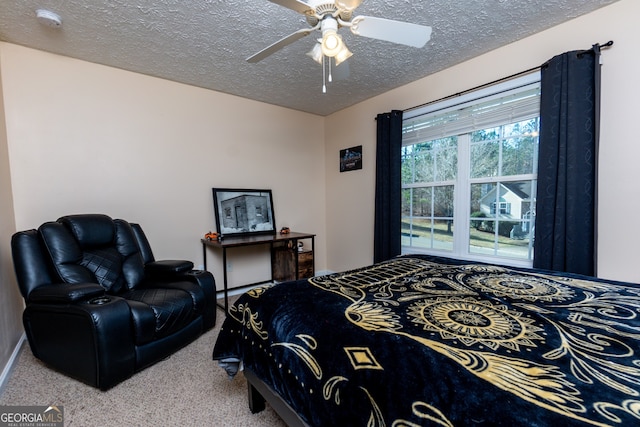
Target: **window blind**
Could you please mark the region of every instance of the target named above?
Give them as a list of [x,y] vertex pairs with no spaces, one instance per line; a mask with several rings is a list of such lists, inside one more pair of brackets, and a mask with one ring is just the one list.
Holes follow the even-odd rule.
[[485,129],[508,123],[512,123],[533,118],[539,116],[540,90],[539,82],[535,82],[494,95],[478,98],[463,102],[434,111],[412,117],[403,121],[403,145],[409,145],[441,138],[468,133],[477,130]]

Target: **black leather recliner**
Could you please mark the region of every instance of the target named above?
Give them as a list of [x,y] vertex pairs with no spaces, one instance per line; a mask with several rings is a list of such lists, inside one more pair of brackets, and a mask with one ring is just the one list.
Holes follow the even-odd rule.
[[155,261],[149,243],[139,225],[97,214],[67,216],[44,224],[39,229],[18,232],[12,236],[12,253],[18,283],[26,304],[22,319],[33,355],[55,369],[95,387],[105,390],[128,378],[138,371],[166,357],[190,342],[215,325],[216,313],[216,290],[213,276],[208,271],[194,270],[191,261]]

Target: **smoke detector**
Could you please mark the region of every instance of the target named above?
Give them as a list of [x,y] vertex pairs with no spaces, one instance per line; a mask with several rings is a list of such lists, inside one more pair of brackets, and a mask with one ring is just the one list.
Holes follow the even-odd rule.
[[39,22],[44,25],[50,27],[55,28],[59,28],[62,26],[62,22],[61,17],[57,14],[51,11],[44,9],[38,9],[36,12],[36,17]]

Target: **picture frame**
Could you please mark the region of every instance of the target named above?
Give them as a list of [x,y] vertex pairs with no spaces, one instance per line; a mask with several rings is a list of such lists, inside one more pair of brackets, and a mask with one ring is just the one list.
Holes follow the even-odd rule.
[[352,147],[340,150],[340,172],[344,172],[362,169],[362,145],[358,146]]
[[276,229],[271,189],[244,189],[222,188],[212,188],[216,227],[221,237],[243,236],[267,234],[276,234]]

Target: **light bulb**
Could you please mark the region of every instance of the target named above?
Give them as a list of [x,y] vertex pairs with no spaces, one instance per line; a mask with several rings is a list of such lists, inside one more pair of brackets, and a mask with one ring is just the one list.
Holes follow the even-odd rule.
[[321,26],[322,32],[322,51],[325,56],[333,57],[338,54],[343,45],[341,36],[337,34],[338,24],[335,18],[329,16],[324,19]]
[[329,32],[323,36],[322,45],[322,50],[323,54],[330,57],[334,57],[339,53],[342,48],[344,44],[343,44],[341,36],[333,32]]
[[329,33],[324,40],[324,45],[326,49],[333,50],[339,45],[339,40],[336,34]]

